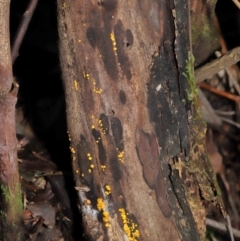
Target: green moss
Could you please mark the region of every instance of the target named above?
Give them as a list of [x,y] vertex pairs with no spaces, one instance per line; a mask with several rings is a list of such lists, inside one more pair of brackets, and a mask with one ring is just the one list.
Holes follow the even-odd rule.
[[8,187],[4,185],[0,185],[0,189],[2,192],[5,199],[6,203],[10,208],[11,212],[13,215],[17,215],[22,212],[23,208],[22,196],[21,187],[19,183],[18,183],[14,185],[14,190],[13,190]]
[[189,89],[186,89],[187,97],[188,101],[192,102],[196,102],[198,97],[198,90],[195,82],[194,71],[194,62],[195,60],[193,54],[189,52],[188,55],[188,59],[186,61],[186,73],[184,73],[184,75],[187,79],[189,87]]

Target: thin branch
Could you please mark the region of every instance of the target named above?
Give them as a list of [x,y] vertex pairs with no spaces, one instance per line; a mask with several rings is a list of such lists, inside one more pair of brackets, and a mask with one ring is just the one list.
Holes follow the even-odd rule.
[[21,21],[15,38],[13,44],[11,56],[12,56],[12,64],[14,63],[18,55],[19,49],[28,27],[33,14],[37,5],[38,1],[39,0],[31,0],[23,16]]
[[221,120],[234,126],[238,128],[240,128],[240,124],[229,119],[224,117],[221,117]]
[[234,237],[233,233],[232,228],[230,217],[231,216],[227,215],[227,227],[230,235],[231,241],[234,241]]
[[[207,218],[206,221],[206,225],[211,228],[213,228],[222,232],[227,233],[228,229],[227,231],[227,227],[226,225],[211,219]],[[232,228],[232,232],[234,236],[234,237],[239,238],[240,238],[240,231],[236,229]]]
[[220,96],[222,96],[236,102],[239,106],[240,104],[240,96],[234,95],[230,93],[224,92],[226,91],[219,90],[207,84],[203,83],[199,83],[199,87],[206,89],[211,92],[216,94]]
[[235,5],[240,9],[240,2],[237,0],[232,0]]
[[228,111],[214,110],[214,111],[217,115],[230,116],[234,115],[237,113],[234,111]]
[[240,47],[238,47],[231,50],[219,58],[215,60],[214,60],[207,64],[195,70],[195,79],[197,83],[199,83],[208,78],[212,76],[222,70],[240,61]]

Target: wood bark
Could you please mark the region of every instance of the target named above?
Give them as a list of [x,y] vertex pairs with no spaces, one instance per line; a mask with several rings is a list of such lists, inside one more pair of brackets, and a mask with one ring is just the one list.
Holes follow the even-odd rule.
[[208,59],[216,50],[220,48],[219,35],[215,13],[215,7],[217,0],[191,0],[190,3],[191,20],[192,24],[191,26],[192,36],[193,53],[195,57],[195,66],[198,66]]
[[9,8],[10,0],[0,0],[0,44],[0,124],[0,198],[0,240],[9,241],[22,240],[23,230],[21,226],[22,202],[21,188],[19,180],[17,156],[17,147],[15,125],[15,106],[17,98],[17,86],[13,87],[12,65],[10,49],[9,32]]
[[[120,1],[114,0],[82,1],[58,0],[58,18],[60,58],[66,98],[69,139],[71,143],[72,163],[86,237],[90,240],[149,240],[153,241],[164,240],[205,240],[205,208],[203,201],[209,202],[218,200],[219,191],[207,159],[204,144],[204,125],[196,105],[197,101],[195,81],[190,79],[193,66],[189,53],[190,49],[189,32],[189,8],[187,0],[164,1],[145,0],[137,1]],[[199,172],[198,165],[203,171]]]

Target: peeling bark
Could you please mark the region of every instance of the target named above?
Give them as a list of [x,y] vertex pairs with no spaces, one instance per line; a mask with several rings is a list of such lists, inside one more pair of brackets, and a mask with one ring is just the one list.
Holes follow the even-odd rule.
[[[149,240],[153,241],[164,240],[204,240],[205,209],[201,193],[202,185],[198,173],[184,167],[186,176],[182,176],[179,160],[186,164],[190,156],[194,161],[191,123],[189,117],[195,117],[195,104],[189,96],[193,90],[186,74],[190,48],[189,33],[189,8],[187,0],[163,1],[124,1],[110,0],[81,2],[83,1],[58,0],[58,24],[60,40],[60,58],[66,98],[69,138],[71,142],[72,163],[84,224],[85,234],[89,240]],[[199,213],[194,210],[194,204],[189,196],[194,195],[196,197]],[[193,176],[187,183],[184,177]],[[187,184],[193,188],[188,192]],[[217,192],[211,198],[216,200]],[[200,137],[199,143],[204,146]]]

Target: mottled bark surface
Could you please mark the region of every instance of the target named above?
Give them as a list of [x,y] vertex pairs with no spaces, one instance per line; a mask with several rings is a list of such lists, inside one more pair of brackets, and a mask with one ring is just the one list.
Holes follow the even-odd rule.
[[191,17],[192,25],[191,29],[192,31],[192,35],[193,53],[195,57],[195,65],[197,66],[207,60],[213,53],[215,51],[220,47],[219,39],[219,35],[217,27],[215,12],[215,8],[216,0],[191,0],[190,3]]
[[0,30],[0,102],[0,175],[0,240],[9,241],[22,240],[22,233],[23,233],[21,225],[22,203],[21,187],[19,181],[16,142],[15,119],[15,108],[17,91],[16,87],[12,89],[13,80],[12,73],[12,67],[10,50],[9,31],[9,7],[10,1],[4,0],[0,0],[0,23],[1,21]]
[[[172,1],[119,1],[115,0],[97,1],[69,1],[58,0],[58,18],[60,42],[60,57],[66,97],[69,137],[71,142],[72,162],[84,223],[85,232],[89,240],[149,240],[153,241],[164,240],[204,240],[205,228],[205,209],[203,205],[201,193],[211,182],[202,187],[198,172],[180,163],[185,163],[191,159],[190,163],[194,163],[195,159],[199,157],[193,143],[201,144],[201,154],[204,150],[203,139],[196,136],[196,131],[204,132],[204,125],[200,125],[199,130],[195,120],[191,128],[191,120],[196,113],[191,114],[192,106],[196,104],[190,96],[193,91],[192,83],[189,79],[187,62],[190,50],[188,0]],[[217,192],[209,197],[209,201],[216,198]],[[192,195],[198,209],[193,202]]]

